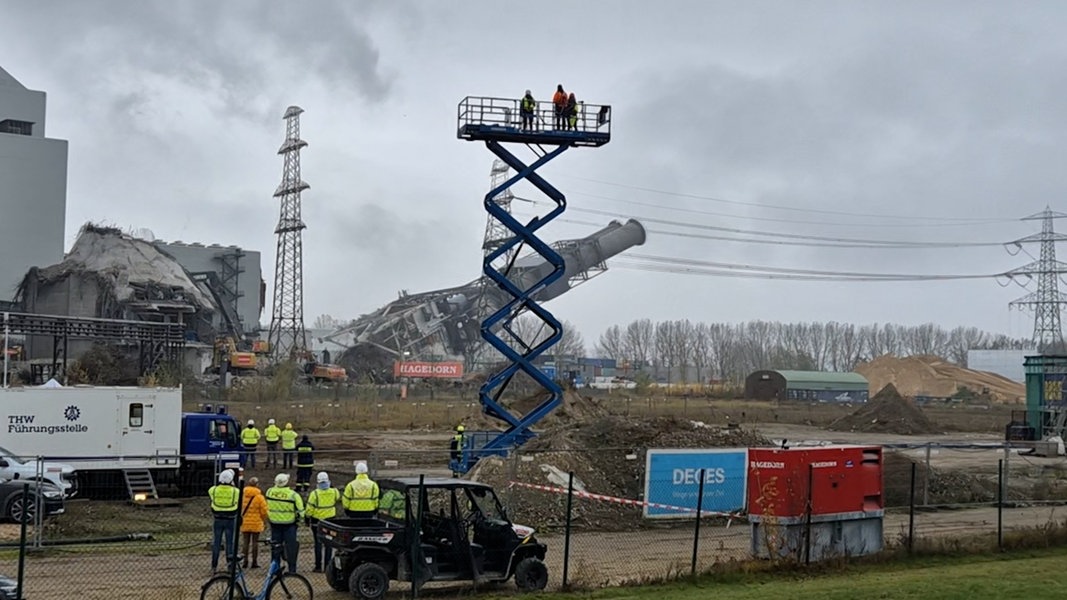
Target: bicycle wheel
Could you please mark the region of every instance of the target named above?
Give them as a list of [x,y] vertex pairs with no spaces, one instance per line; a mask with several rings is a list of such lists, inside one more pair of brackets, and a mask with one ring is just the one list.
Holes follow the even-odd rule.
[[271,582],[266,595],[266,600],[313,600],[313,590],[311,585],[307,579],[301,575],[294,573],[285,573],[278,576]]
[[[200,600],[230,600],[230,595],[231,581],[228,575],[217,575],[209,580],[202,588]],[[243,600],[247,597],[239,584],[234,587],[232,598],[235,600]]]

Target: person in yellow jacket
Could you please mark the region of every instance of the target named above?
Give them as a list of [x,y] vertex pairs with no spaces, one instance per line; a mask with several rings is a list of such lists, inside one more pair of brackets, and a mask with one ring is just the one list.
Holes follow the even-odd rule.
[[249,568],[248,559],[251,550],[251,568],[258,568],[259,537],[265,528],[265,524],[268,520],[268,510],[265,498],[258,486],[259,482],[257,477],[251,477],[244,488],[243,493],[241,515],[242,553],[245,557],[241,567]]
[[255,423],[253,419],[249,419],[245,429],[241,431],[241,439],[242,445],[246,459],[245,464],[250,468],[256,468],[256,449],[261,436],[259,430],[255,428]]
[[336,506],[340,499],[340,493],[337,489],[332,487],[328,474],[320,471],[317,475],[317,487],[308,494],[305,523],[312,528],[314,543],[314,572],[319,572],[332,561],[332,548],[322,540],[318,525],[319,521],[335,517],[337,513]]
[[271,524],[271,543],[283,543],[285,559],[289,567],[289,572],[297,573],[297,560],[298,554],[297,529],[299,522],[303,520],[305,509],[301,496],[289,487],[289,474],[281,473],[275,477],[275,485],[266,492],[266,501],[268,512],[268,518]]
[[348,483],[342,495],[342,502],[346,515],[353,518],[374,518],[377,512],[380,495],[379,485],[369,478],[367,464],[363,461],[355,461],[356,477]]
[[283,468],[288,469],[292,468],[294,465],[297,444],[298,434],[293,428],[292,423],[286,423],[285,428],[281,433],[282,447],[284,463]]
[[217,571],[221,549],[224,545],[228,555],[234,555],[236,536],[235,531],[236,519],[239,507],[240,491],[233,484],[235,474],[233,470],[227,468],[218,475],[218,485],[210,487],[207,493],[209,498],[214,519],[211,566],[213,573]]
[[264,430],[263,434],[267,447],[267,460],[266,464],[267,468],[277,468],[278,464],[279,448],[278,448],[281,437],[282,430],[275,424],[275,419],[272,418],[268,420],[268,425]]

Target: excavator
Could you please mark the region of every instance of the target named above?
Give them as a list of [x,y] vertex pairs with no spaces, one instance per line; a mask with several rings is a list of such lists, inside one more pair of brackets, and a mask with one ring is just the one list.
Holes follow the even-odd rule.
[[235,374],[249,374],[254,373],[259,369],[260,356],[267,353],[267,343],[261,340],[257,340],[251,343],[250,349],[239,350],[235,339],[231,336],[221,336],[215,340],[212,364],[208,371],[215,373],[220,373],[224,363],[228,363],[228,371]]

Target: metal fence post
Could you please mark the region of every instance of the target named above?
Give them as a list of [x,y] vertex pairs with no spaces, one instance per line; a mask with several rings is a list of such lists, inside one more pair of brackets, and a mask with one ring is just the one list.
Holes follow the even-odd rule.
[[[421,542],[420,538],[416,535],[412,541],[414,549],[412,553],[411,598],[415,600],[418,596],[418,586],[419,574],[424,565],[421,564],[422,555],[420,546]],[[415,516],[415,526],[414,531],[419,533],[422,529],[422,519],[424,510],[425,488],[425,475],[420,474],[419,480],[417,510]]]
[[698,495],[697,499],[696,514],[693,548],[691,564],[691,575],[696,575],[700,533],[703,504],[705,477],[706,470],[702,467],[699,471]]
[[810,564],[811,556],[812,534],[812,516],[813,508],[812,503],[813,481],[814,465],[809,463],[808,483],[806,512],[805,535],[805,545],[804,549],[805,559],[805,564]]
[[568,492],[566,505],[564,550],[563,563],[562,585],[565,589],[568,584],[570,550],[572,515],[574,473],[569,471],[568,478]]
[[909,505],[909,517],[907,549],[910,554],[913,551],[915,530],[915,492],[917,463],[911,462],[910,484]]
[[26,545],[28,519],[26,502],[29,495],[29,483],[24,483],[23,488],[23,509],[20,521],[20,536],[19,553],[17,575],[16,600],[23,600],[23,589],[25,566],[25,557],[27,550],[27,543]]
[[1005,476],[1004,468],[1006,463],[1003,459],[998,462],[998,490],[997,513],[997,544],[998,550],[1003,550],[1003,514],[1004,498]]
[[931,466],[931,451],[932,443],[928,442],[926,445],[925,460],[924,482],[923,489],[923,506],[929,506],[929,494]]

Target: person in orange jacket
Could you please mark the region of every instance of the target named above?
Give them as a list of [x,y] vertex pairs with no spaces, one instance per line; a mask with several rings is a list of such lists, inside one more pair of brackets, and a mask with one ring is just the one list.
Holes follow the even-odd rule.
[[555,130],[565,129],[566,121],[564,113],[567,105],[568,98],[562,84],[558,84],[557,89],[552,100],[554,105],[555,121]]
[[252,563],[250,568],[258,568],[259,537],[265,528],[265,524],[268,520],[268,509],[264,495],[258,486],[258,478],[251,477],[244,488],[241,509],[242,513],[241,517],[242,553],[245,557],[241,567],[248,568],[249,549],[251,548]]

